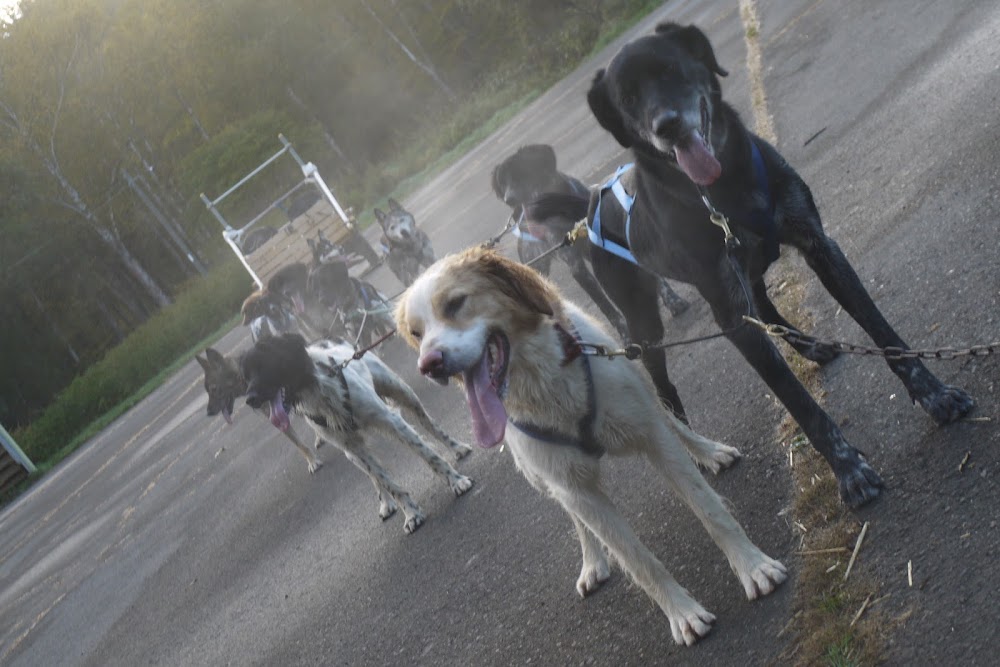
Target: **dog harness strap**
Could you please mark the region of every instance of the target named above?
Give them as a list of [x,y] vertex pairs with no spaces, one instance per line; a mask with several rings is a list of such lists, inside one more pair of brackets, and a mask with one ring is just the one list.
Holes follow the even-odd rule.
[[564,340],[571,335],[557,323],[556,329],[562,339],[564,354],[569,355],[563,360],[563,365],[570,363],[578,356],[581,360],[585,373],[585,380],[588,398],[587,412],[579,420],[579,436],[575,437],[561,432],[553,428],[541,426],[512,419],[508,419],[510,424],[528,436],[546,443],[576,447],[580,449],[587,455],[599,458],[606,452],[596,439],[593,430],[597,412],[597,402],[591,366],[587,355],[583,354],[575,327],[569,325],[572,330],[571,341]]
[[[629,239],[631,216],[631,211],[635,200],[634,196],[628,194],[621,182],[621,177],[634,167],[634,163],[628,163],[619,167],[612,178],[601,187],[598,194],[598,199],[593,219],[588,226],[588,239],[594,244],[626,261],[639,265],[629,246]],[[625,244],[623,245],[605,237],[602,229],[601,216],[601,206],[604,195],[608,190],[612,193],[626,214],[624,231],[625,237]]]

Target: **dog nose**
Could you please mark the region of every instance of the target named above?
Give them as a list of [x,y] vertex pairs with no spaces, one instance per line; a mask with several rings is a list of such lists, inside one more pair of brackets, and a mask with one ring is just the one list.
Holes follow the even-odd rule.
[[665,137],[676,136],[682,128],[682,120],[680,116],[676,111],[671,110],[667,110],[662,112],[653,119],[652,125],[652,129],[655,134],[660,137]]
[[422,375],[429,375],[432,377],[440,377],[444,372],[444,357],[442,351],[438,349],[432,349],[422,354],[418,361],[418,367]]

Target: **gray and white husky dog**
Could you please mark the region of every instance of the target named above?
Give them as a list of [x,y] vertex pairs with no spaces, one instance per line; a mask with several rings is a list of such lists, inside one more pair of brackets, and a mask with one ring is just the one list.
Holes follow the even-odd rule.
[[414,216],[393,199],[388,198],[389,209],[388,214],[377,208],[373,211],[383,231],[382,243],[387,252],[387,262],[391,271],[404,285],[409,286],[421,272],[435,262],[435,254],[428,235],[418,228]]

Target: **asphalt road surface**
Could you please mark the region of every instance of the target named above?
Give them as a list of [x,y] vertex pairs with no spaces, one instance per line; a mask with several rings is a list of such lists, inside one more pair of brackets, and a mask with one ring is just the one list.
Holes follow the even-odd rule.
[[[381,442],[380,457],[429,514],[427,524],[408,537],[398,516],[382,524],[369,481],[331,447],[320,451],[327,465],[311,476],[299,455],[262,418],[241,407],[234,427],[206,417],[200,370],[193,362],[0,514],[0,663],[12,665],[267,664],[371,665],[646,664],[753,665],[778,661],[790,637],[776,637],[791,616],[793,580],[769,597],[751,604],[698,522],[639,461],[611,461],[607,485],[642,539],[718,621],[710,636],[693,648],[676,647],[663,614],[619,572],[585,602],[574,591],[580,556],[570,523],[556,504],[534,492],[514,469],[508,452],[478,450],[458,467],[477,481],[474,490],[458,499],[412,455]],[[915,348],[993,342],[1000,339],[1000,241],[1000,6],[994,0],[845,2],[831,0],[760,0],[764,82],[781,150],[812,186],[828,231],[839,241],[885,314]],[[941,378],[968,388],[979,401],[974,420],[940,428],[907,401],[904,388],[878,359],[840,359],[822,370],[827,407],[890,485],[883,498],[856,516],[872,524],[857,567],[891,596],[879,605],[893,623],[887,653],[892,664],[996,664],[998,553],[998,386],[1000,363],[993,357],[932,363]],[[774,432],[784,412],[727,342],[718,340],[670,352],[671,372],[697,430],[743,450],[745,460],[713,481],[754,541],[797,573],[799,533],[782,512],[793,498],[787,457]],[[492,166],[522,143],[553,143],[562,169],[594,184],[627,156],[592,119],[583,98],[591,75],[621,46],[622,39],[568,77],[407,201],[441,255],[486,239],[504,223],[507,213],[488,188]],[[646,33],[662,18],[699,24],[709,34],[730,77],[723,81],[724,96],[751,120],[744,39],[736,2],[670,1],[623,39]],[[381,356],[413,383],[431,412],[452,434],[470,440],[469,419],[462,395],[417,378],[413,354],[391,341]],[[806,299],[819,335],[866,342],[859,329],[811,278]],[[679,288],[696,306],[668,324],[669,335],[690,336],[714,331],[707,308],[688,287]],[[248,345],[244,330],[235,330],[218,347],[228,353]],[[584,299],[562,266],[552,272],[571,298]],[[374,280],[390,293],[399,287],[382,269]],[[915,586],[906,583],[906,562],[912,562]]]

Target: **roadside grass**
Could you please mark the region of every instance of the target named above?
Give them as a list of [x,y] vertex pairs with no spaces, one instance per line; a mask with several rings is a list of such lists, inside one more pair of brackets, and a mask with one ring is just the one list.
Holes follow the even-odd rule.
[[[777,637],[792,633],[792,640],[779,658],[780,663],[808,666],[857,667],[877,664],[882,661],[885,639],[893,623],[872,607],[880,601],[878,584],[859,562],[846,578],[847,567],[862,527],[840,500],[838,483],[824,459],[813,448],[792,417],[787,413],[778,428],[778,442],[786,452],[791,472],[794,496],[789,517],[792,529],[800,536],[799,555],[801,562],[793,596],[793,616]],[[738,0],[747,51],[747,65],[755,132],[772,143],[778,142],[764,88],[761,50],[759,42],[760,28],[756,0]],[[771,268],[771,279],[776,287],[769,291],[778,309],[805,332],[814,329],[814,319],[803,307],[805,294],[803,272],[785,256]],[[786,344],[778,345],[789,366],[811,395],[821,404],[825,395],[818,365],[807,360]]]
[[[855,667],[879,664],[882,660],[887,629],[895,624],[874,608],[880,600],[879,586],[862,565],[864,546],[849,576],[845,581],[845,572],[862,526],[840,500],[838,484],[825,461],[811,446],[790,415],[786,415],[779,427],[778,438],[791,467],[794,498],[790,515],[793,530],[799,535],[800,566],[794,594],[793,617],[781,634],[791,633],[794,638],[781,657],[789,663],[806,666]],[[791,320],[807,331],[813,328],[813,318],[802,307],[805,291],[799,271],[784,259],[775,266],[774,281],[778,286],[772,292],[776,304],[783,313],[789,313]],[[803,358],[790,347],[781,342],[782,352],[796,376],[821,404],[825,395],[818,365]]]
[[28,479],[34,481],[75,450],[78,446],[152,391],[200,350],[229,331],[236,323],[236,315],[250,283],[241,265],[233,259],[211,271],[205,278],[192,282],[171,305],[163,309],[134,331],[119,345],[108,352],[104,358],[90,367],[61,392],[43,414],[26,427],[12,434],[39,470]]

